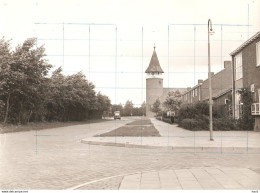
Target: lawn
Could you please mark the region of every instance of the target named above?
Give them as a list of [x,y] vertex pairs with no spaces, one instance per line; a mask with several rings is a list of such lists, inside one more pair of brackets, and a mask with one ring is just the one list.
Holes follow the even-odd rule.
[[158,131],[153,125],[149,119],[143,119],[141,120],[137,120],[127,124],[127,125],[121,127],[113,130],[109,132],[98,135],[95,137],[113,137],[118,136],[122,137],[122,136],[141,137],[160,137],[160,135]]
[[127,124],[128,125],[152,125],[151,121],[148,119],[140,119],[142,120],[137,120]]

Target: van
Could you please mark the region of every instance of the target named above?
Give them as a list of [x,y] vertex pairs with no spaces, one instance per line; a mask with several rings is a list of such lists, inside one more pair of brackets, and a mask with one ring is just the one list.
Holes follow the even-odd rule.
[[114,114],[114,120],[118,119],[121,120],[120,111],[115,111]]

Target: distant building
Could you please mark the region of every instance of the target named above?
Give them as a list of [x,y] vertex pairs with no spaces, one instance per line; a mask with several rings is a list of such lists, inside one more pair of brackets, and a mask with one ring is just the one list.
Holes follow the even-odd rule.
[[154,117],[155,115],[156,114],[152,112],[152,107],[154,103],[158,98],[162,104],[165,100],[169,92],[175,91],[179,90],[181,92],[185,90],[181,88],[163,88],[163,77],[162,75],[164,72],[161,67],[154,47],[153,55],[152,55],[149,66],[148,67],[145,72],[147,74],[146,79],[146,116],[149,117]]
[[259,110],[260,106],[260,31],[245,42],[230,54],[232,57],[232,69],[233,67],[232,79],[233,93],[232,91],[233,111],[233,117],[237,119],[241,117],[243,112],[242,111],[242,103],[240,95],[238,90],[243,88],[250,89],[252,93],[253,97],[254,104],[252,104],[252,114],[255,118],[254,130],[260,130],[260,114]]
[[[224,69],[217,73],[216,74],[212,73],[211,80],[212,78],[212,95],[213,103],[216,109],[218,114],[220,114],[224,116],[231,116],[232,111],[230,111],[231,106],[231,102],[232,80],[232,74],[231,61],[224,61]],[[190,87],[187,88],[187,91],[182,94],[182,100],[183,104],[191,104],[202,101],[209,101],[209,81],[207,78],[204,82],[203,80],[198,80],[198,84],[192,88]]]

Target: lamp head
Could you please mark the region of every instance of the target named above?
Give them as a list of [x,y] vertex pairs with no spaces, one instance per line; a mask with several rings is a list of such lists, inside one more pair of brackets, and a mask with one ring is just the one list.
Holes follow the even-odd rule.
[[210,35],[214,35],[216,33],[211,29],[209,33]]
[[208,32],[211,36],[212,35],[215,33],[212,28],[212,23],[210,19],[208,21]]

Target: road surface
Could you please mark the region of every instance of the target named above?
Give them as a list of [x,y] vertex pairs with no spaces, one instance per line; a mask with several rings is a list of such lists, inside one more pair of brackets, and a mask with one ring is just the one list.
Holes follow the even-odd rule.
[[112,130],[125,124],[131,121],[124,119],[115,121],[113,120],[104,122],[50,129],[35,131],[22,132],[3,134],[0,135],[1,144],[0,149],[0,189],[67,189],[88,182],[108,177],[144,171],[150,171],[173,170],[198,167],[230,167],[234,168],[239,167],[248,168],[253,171],[260,172],[260,154],[238,154],[178,153],[166,150],[152,149],[129,148],[105,146],[91,145],[80,143],[81,139]]

